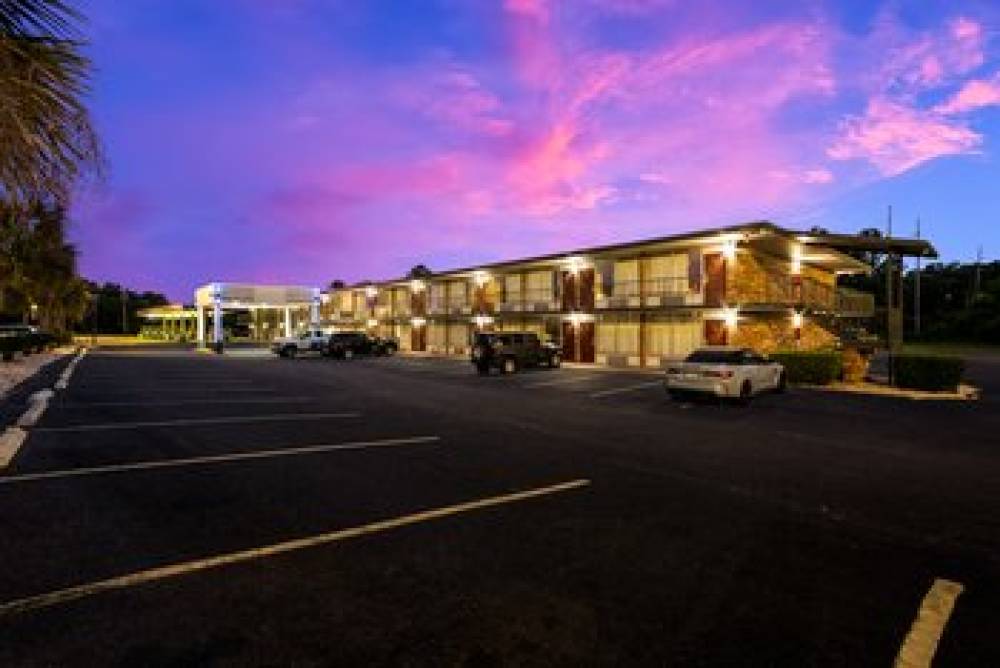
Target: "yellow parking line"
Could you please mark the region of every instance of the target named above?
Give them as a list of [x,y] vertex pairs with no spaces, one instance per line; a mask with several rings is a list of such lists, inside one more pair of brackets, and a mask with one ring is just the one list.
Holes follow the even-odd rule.
[[41,609],[85,598],[109,591],[122,589],[219,567],[337,542],[490,507],[498,506],[568,491],[590,485],[590,480],[578,479],[553,485],[456,504],[340,530],[251,549],[155,568],[7,602],[0,605],[0,617]]
[[956,600],[964,589],[963,584],[943,579],[936,579],[924,598],[911,628],[901,647],[894,663],[895,668],[930,668],[936,650],[945,627],[954,608]]

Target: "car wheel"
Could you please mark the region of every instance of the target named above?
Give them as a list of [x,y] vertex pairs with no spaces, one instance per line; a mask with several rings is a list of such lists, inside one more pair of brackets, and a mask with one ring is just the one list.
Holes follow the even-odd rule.
[[752,398],[753,394],[753,389],[750,381],[748,380],[743,382],[740,391],[739,399],[740,403],[744,405],[749,404]]
[[504,374],[513,374],[517,372],[518,368],[516,359],[512,357],[508,357],[503,360],[501,369]]
[[561,357],[559,354],[555,354],[550,357],[549,362],[549,366],[552,368],[559,368],[561,365]]
[[353,350],[348,348],[349,349],[345,349],[343,353],[343,357],[345,360],[349,360],[353,359],[354,355],[354,351]]
[[787,378],[785,372],[780,372],[775,389],[777,393],[785,393],[787,389]]
[[481,364],[476,367],[479,375],[484,376],[488,376],[490,372],[490,367],[485,364]]
[[288,348],[286,348],[286,356],[290,358],[295,358],[298,352],[296,348],[292,347]]
[[671,400],[676,401],[681,401],[685,399],[686,395],[681,390],[669,389],[668,388],[667,393]]

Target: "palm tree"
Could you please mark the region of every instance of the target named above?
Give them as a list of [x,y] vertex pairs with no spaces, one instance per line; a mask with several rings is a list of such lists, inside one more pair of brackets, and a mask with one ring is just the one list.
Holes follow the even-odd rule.
[[74,183],[83,173],[100,167],[100,148],[84,101],[89,85],[90,62],[80,51],[77,28],[81,16],[62,0],[0,0],[0,166],[0,197],[10,203],[22,205],[40,201],[65,203]]

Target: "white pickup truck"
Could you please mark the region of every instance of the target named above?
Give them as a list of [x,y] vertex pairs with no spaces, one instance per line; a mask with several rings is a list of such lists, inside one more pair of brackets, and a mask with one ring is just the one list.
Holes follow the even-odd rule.
[[279,337],[273,340],[271,347],[272,352],[281,357],[291,358],[301,354],[326,354],[330,335],[320,329],[309,329],[294,337]]

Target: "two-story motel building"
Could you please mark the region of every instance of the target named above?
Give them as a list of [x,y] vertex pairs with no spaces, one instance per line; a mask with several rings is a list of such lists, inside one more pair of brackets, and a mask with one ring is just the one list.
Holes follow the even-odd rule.
[[[925,241],[793,232],[766,221],[725,228],[585,249],[445,271],[415,279],[408,278],[349,286],[326,294],[320,311],[323,324],[397,337],[404,351],[465,355],[473,332],[485,330],[530,330],[563,344],[565,360],[611,366],[657,367],[704,344],[746,345],[766,352],[781,347],[817,348],[834,343],[845,324],[863,322],[874,316],[874,296],[837,285],[839,276],[869,272],[871,267],[849,255],[850,250],[886,252],[898,263],[899,256],[936,257],[933,247]],[[891,307],[900,310],[898,286]]]

